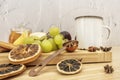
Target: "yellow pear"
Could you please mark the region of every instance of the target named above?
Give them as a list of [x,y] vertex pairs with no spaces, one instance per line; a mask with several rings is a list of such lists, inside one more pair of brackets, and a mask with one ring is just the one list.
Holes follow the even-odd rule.
[[29,36],[27,35],[29,34],[28,31],[24,31],[18,39],[14,41],[16,42],[12,43],[15,45],[19,45],[24,43],[24,39]]

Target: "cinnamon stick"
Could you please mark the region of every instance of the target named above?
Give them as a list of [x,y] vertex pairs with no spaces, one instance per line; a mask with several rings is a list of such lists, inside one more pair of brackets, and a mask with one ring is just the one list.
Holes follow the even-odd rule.
[[10,50],[16,47],[16,46],[10,43],[5,42],[1,41],[0,42],[0,47],[2,47],[6,49]]

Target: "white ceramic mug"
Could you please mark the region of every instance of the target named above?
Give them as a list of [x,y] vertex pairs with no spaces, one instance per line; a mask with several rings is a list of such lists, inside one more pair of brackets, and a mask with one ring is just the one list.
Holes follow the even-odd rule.
[[[107,41],[109,39],[110,33],[111,32],[108,26],[105,26],[104,23],[103,18],[99,16],[78,16],[80,17],[76,17],[75,20],[75,25],[76,29],[77,39],[79,42],[79,47],[84,48],[88,48],[90,46],[97,46],[95,47],[103,46],[103,42]],[[104,30],[103,29],[107,30],[104,32],[103,32]]]

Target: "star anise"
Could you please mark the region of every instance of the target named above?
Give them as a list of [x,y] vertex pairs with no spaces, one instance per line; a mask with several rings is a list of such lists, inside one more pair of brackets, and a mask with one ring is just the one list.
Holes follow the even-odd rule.
[[114,71],[113,67],[107,64],[107,65],[104,66],[104,71],[107,73],[112,73]]

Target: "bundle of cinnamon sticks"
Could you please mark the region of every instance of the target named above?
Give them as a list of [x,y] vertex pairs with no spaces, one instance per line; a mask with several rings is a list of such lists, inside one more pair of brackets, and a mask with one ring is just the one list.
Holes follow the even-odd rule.
[[16,47],[16,46],[13,45],[13,44],[1,41],[0,42],[0,52],[7,52]]

